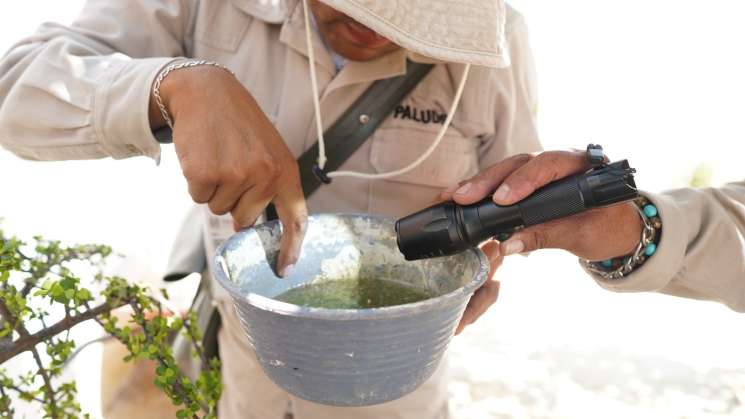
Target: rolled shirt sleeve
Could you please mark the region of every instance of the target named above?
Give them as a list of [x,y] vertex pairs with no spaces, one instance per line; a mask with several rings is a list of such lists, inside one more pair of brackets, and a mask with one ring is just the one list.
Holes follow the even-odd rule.
[[0,62],[0,145],[23,158],[38,160],[90,159],[107,157],[120,158],[143,155],[158,159],[160,148],[150,129],[148,113],[152,83],[161,69],[176,58],[184,55],[192,12],[189,1],[142,1],[114,2],[102,0],[87,1],[78,19],[69,27],[46,23],[32,36],[14,46]]
[[731,183],[721,188],[693,189],[680,189],[658,194],[645,194],[657,207],[663,223],[662,235],[656,253],[647,262],[627,276],[619,280],[606,280],[594,275],[595,280],[604,288],[619,292],[656,291],[677,296],[721,302],[736,311],[745,312],[745,182]]

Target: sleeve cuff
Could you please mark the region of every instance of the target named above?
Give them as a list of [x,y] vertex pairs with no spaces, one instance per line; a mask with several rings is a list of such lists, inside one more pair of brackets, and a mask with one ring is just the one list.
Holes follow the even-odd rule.
[[160,156],[160,146],[151,129],[149,118],[149,107],[152,85],[159,72],[172,62],[181,58],[148,58],[127,61],[117,68],[112,68],[107,78],[96,91],[93,108],[93,125],[98,142],[108,155],[116,159],[120,159],[137,156],[148,156],[159,162]]
[[600,286],[611,291],[622,292],[635,292],[658,291],[665,287],[682,269],[687,246],[686,215],[683,210],[670,195],[643,193],[657,208],[662,221],[662,233],[658,247],[654,255],[648,258],[644,264],[623,278],[616,280],[607,280],[588,271]]

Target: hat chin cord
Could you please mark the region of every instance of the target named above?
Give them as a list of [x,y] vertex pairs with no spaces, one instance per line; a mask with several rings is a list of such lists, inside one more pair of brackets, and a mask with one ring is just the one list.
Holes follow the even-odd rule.
[[[327,173],[328,178],[349,177],[372,180],[390,178],[408,173],[417,167],[431,155],[441,142],[450,125],[462,95],[468,76],[471,64],[466,64],[454,98],[444,123],[431,145],[421,156],[403,168],[383,173],[372,174],[350,171],[336,171]],[[307,0],[303,0],[303,5],[308,53],[315,120],[319,147],[318,166],[323,170],[327,161],[320,108],[318,88],[315,66],[315,56],[312,41]]]

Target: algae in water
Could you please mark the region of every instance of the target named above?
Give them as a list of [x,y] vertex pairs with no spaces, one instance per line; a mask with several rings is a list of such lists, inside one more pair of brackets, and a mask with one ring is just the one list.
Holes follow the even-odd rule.
[[362,309],[392,306],[421,301],[432,297],[429,293],[423,290],[392,281],[366,278],[332,280],[309,283],[289,290],[274,298],[281,301],[301,306],[332,309]]

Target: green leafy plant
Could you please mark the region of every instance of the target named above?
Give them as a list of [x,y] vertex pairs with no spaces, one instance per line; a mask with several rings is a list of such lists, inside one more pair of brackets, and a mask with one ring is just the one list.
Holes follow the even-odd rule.
[[[46,418],[73,418],[86,417],[76,399],[77,390],[74,382],[61,382],[62,370],[77,346],[69,331],[82,322],[93,321],[101,325],[106,332],[124,344],[129,352],[125,360],[152,360],[157,364],[155,383],[179,408],[177,418],[214,418],[221,391],[220,368],[218,359],[205,359],[195,315],[191,313],[181,317],[164,309],[163,303],[168,297],[164,289],[158,294],[146,287],[130,283],[121,277],[110,277],[103,274],[104,263],[113,251],[109,247],[100,245],[65,246],[58,242],[35,237],[32,243],[25,243],[14,237],[8,237],[0,230],[0,417],[14,417],[14,399],[37,404]],[[196,380],[190,380],[178,367],[170,343],[173,335],[182,333],[192,342],[194,353],[206,367]],[[30,353],[35,365],[30,371],[12,376],[1,365],[23,353]],[[111,312],[127,305],[133,314],[126,322],[120,320]]]

